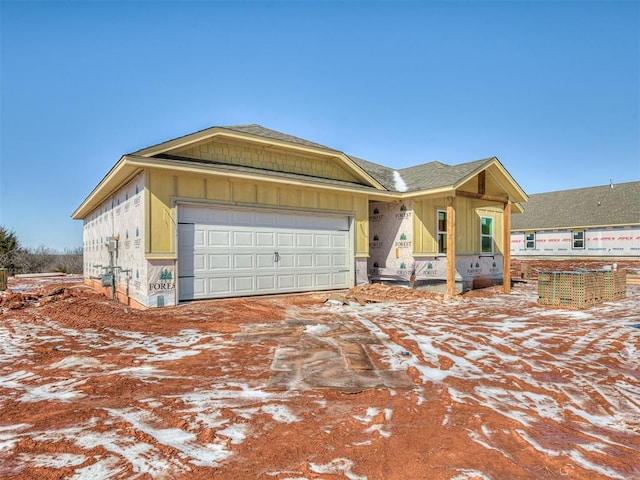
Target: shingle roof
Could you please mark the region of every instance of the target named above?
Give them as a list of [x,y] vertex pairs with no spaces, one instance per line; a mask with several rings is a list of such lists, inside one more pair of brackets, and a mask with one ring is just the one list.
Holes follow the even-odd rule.
[[399,172],[408,187],[408,191],[412,191],[430,189],[453,186],[457,184],[476,170],[480,170],[483,166],[491,162],[494,158],[488,158],[461,164],[453,166],[444,164],[440,162],[432,162],[402,169]]
[[335,149],[304,139],[266,128],[256,124],[252,124],[248,125],[224,126],[219,128],[262,137],[311,147],[322,148],[322,149],[336,151]]
[[640,181],[620,184],[600,186],[544,193],[530,195],[523,213],[512,216],[512,230],[528,230],[558,228],[640,224]]
[[[437,162],[432,162],[402,169],[398,171],[360,158],[348,155],[329,147],[304,139],[266,128],[256,124],[224,126],[212,127],[164,142],[168,143],[205,132],[216,130],[227,130],[309,147],[318,148],[346,156],[369,175],[383,186],[387,190],[393,192],[408,192],[454,186],[473,172],[482,168],[483,164],[487,164],[494,159],[485,159],[452,166]],[[141,154],[157,146],[152,146],[132,153]]]

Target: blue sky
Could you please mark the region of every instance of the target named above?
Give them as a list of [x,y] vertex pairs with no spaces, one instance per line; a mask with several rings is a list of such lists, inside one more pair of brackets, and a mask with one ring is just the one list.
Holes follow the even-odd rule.
[[640,180],[640,2],[523,2],[348,2],[299,2],[0,1],[1,30],[0,139],[0,224],[15,231],[24,246],[75,247],[82,244],[81,224],[69,216],[123,154],[210,126],[254,123],[311,140],[390,167],[400,168],[436,160],[452,165],[496,155],[528,194],[551,191]]

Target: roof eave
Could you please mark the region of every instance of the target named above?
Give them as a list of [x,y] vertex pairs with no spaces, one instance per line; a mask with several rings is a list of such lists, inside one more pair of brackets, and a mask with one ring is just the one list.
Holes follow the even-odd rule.
[[95,209],[101,202],[139,171],[138,169],[128,161],[126,154],[116,163],[73,213],[71,216],[72,219],[79,220],[83,219]]

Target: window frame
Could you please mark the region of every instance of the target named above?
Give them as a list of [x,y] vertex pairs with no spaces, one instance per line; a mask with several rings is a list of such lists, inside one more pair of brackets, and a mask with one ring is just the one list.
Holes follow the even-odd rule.
[[[536,246],[536,241],[537,235],[535,231],[531,232],[524,232],[525,240],[525,250],[535,250]],[[532,235],[532,238],[527,238]]]
[[[494,242],[494,217],[488,216],[480,216],[480,254],[488,256],[494,255],[494,249],[495,251]],[[487,234],[483,232],[484,220],[490,220],[490,233]],[[484,251],[484,238],[489,238],[491,246],[490,251]]]
[[[436,211],[436,251],[438,255],[447,255],[447,209],[438,208]],[[444,230],[440,230],[440,214],[444,215],[443,216],[444,226]]]
[[[581,229],[576,229],[578,230],[571,230],[572,245],[572,249],[577,250],[585,250],[586,245],[586,241],[585,230]],[[578,242],[582,242],[582,246],[576,246],[577,241]],[[579,234],[581,238],[576,238],[577,234]]]

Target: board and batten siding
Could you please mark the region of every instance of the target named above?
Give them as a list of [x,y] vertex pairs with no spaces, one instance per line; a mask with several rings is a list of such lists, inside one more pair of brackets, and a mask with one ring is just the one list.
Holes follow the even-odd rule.
[[[480,220],[482,216],[488,216],[494,218],[494,254],[498,255],[503,253],[503,215],[501,207],[493,207],[481,206],[481,202],[468,198],[456,197],[456,252],[460,255],[468,255],[479,254],[481,250],[480,229]],[[414,256],[432,256],[437,255],[437,220],[436,216],[438,210],[446,210],[446,199],[441,197],[417,200],[413,202],[414,214]]]
[[320,178],[327,178],[357,183],[358,179],[333,158],[325,156],[309,156],[280,151],[276,149],[235,144],[217,141],[204,141],[199,144],[180,149],[172,150],[170,154],[182,157],[213,161],[235,165],[274,171],[308,175]]
[[355,257],[368,256],[368,198],[366,194],[359,194],[337,191],[322,190],[240,179],[231,179],[221,174],[201,175],[176,174],[160,170],[151,169],[148,174],[149,202],[148,222],[149,230],[147,249],[148,254],[152,256],[176,256],[176,217],[175,201],[192,201],[207,204],[222,204],[280,208],[293,210],[344,213],[354,217],[355,225]]

